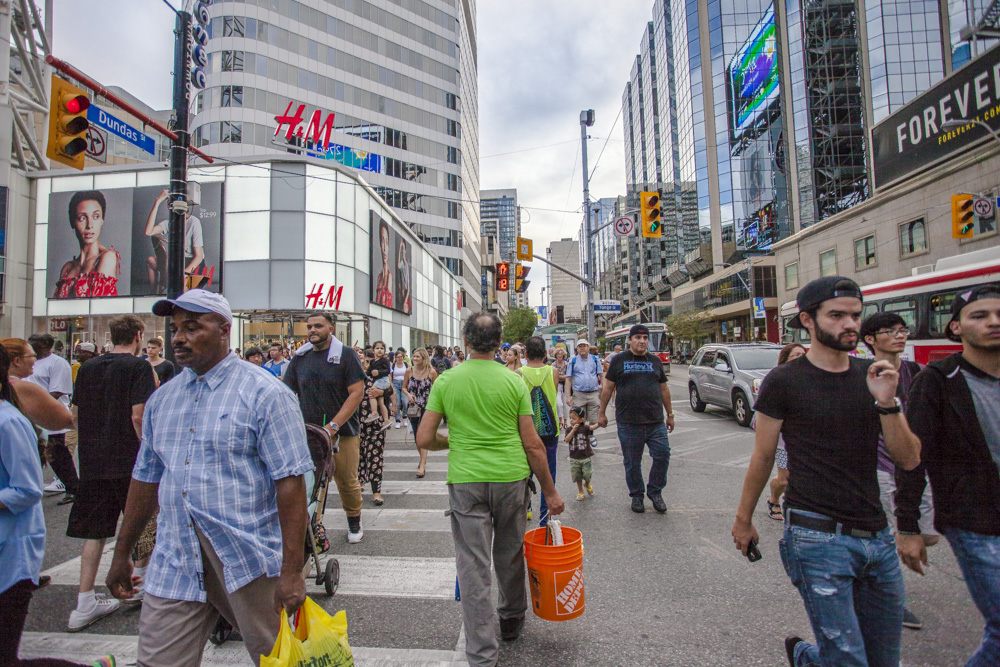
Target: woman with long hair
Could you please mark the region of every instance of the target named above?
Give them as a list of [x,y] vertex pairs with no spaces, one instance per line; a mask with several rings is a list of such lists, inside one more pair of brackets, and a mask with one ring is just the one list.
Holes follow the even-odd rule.
[[[424,413],[431,388],[438,375],[436,370],[430,365],[430,357],[424,348],[415,348],[412,355],[413,366],[405,372],[403,390],[412,408],[416,405],[417,417],[409,417],[413,434],[417,431],[420,420]],[[420,457],[416,477],[421,478],[425,477],[425,472],[427,457],[427,450],[419,449]]]
[[[366,373],[365,382],[366,399],[361,401],[360,410],[361,423],[358,480],[363,489],[365,483],[370,483],[373,494],[373,501],[376,506],[380,506],[384,503],[381,493],[381,484],[383,476],[385,439],[385,429],[378,419],[370,419],[371,415],[376,414],[377,406],[377,399],[382,397],[384,390],[377,386],[374,378]],[[364,366],[367,372],[376,359],[373,351],[367,351],[364,360]]]
[[[41,467],[36,447],[37,437],[31,424],[21,411],[17,393],[9,377],[12,357],[5,346],[0,345],[0,535],[4,536],[0,544],[0,653],[0,665],[36,665],[40,667],[77,667],[77,663],[52,659],[18,660],[18,649],[33,592],[38,589],[45,548],[46,530],[41,501],[43,492]],[[115,663],[113,656],[104,656],[90,665],[113,667]]]
[[[770,496],[767,502],[769,517],[775,520],[783,520],[783,515],[780,504],[781,495],[785,492],[788,484],[788,459],[783,438],[779,435],[775,459],[777,467],[777,473],[770,481],[769,485],[770,491]],[[782,348],[779,354],[778,361],[778,366],[796,359],[806,354],[806,349],[798,343],[790,343]],[[752,426],[755,426],[755,414]]]
[[517,344],[509,348],[506,352],[505,366],[510,370],[516,373],[520,373],[522,365]]
[[80,254],[67,261],[60,270],[54,295],[56,299],[118,296],[117,283],[120,273],[120,256],[113,246],[104,247],[100,241],[107,205],[103,192],[94,190],[75,193],[69,202],[68,211],[69,223],[77,238]]
[[569,423],[569,407],[567,404],[565,394],[565,383],[567,366],[568,366],[566,350],[561,346],[555,348],[553,355],[555,360],[553,364],[558,374],[557,391],[557,415],[562,429],[568,429]]
[[36,356],[35,352],[26,340],[18,338],[0,338],[0,347],[4,348],[8,358],[8,376],[18,401],[20,410],[34,425],[48,430],[57,431],[74,428],[73,417],[70,411],[41,387],[31,382],[22,382],[32,374]]
[[388,224],[384,220],[379,223],[379,249],[381,261],[381,271],[376,277],[375,301],[378,305],[390,308],[396,308],[394,293],[394,281],[393,268],[390,264],[390,233]]
[[396,400],[395,421],[395,428],[400,428],[402,420],[405,419],[408,402],[407,398],[403,390],[406,374],[410,366],[406,360],[406,352],[404,348],[398,348],[395,353],[394,358],[394,362],[391,368],[392,383],[394,391],[394,396]]

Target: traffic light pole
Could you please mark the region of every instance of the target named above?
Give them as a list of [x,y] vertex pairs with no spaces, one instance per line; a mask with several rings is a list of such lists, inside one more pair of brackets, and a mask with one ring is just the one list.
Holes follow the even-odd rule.
[[594,303],[594,281],[593,240],[589,194],[589,175],[587,153],[587,128],[594,124],[594,110],[581,111],[580,118],[582,153],[584,232],[587,274],[588,279],[583,281],[587,288],[587,314],[588,332],[590,336],[596,338],[595,318],[593,309]]
[[173,95],[174,121],[173,131],[177,137],[171,142],[170,169],[169,218],[167,265],[167,297],[174,300],[184,292],[184,247],[185,219],[188,208],[187,195],[187,155],[190,138],[188,127],[189,117],[190,39],[191,14],[184,11],[176,12]]

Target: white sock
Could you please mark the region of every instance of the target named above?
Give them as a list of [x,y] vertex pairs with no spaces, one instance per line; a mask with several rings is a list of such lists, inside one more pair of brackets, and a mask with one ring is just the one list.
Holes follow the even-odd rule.
[[144,589],[145,578],[147,567],[135,567],[133,570],[133,575],[136,576],[141,577],[143,581],[138,585],[134,587],[137,591]]
[[94,610],[96,606],[95,591],[93,590],[83,593],[78,593],[77,611],[84,613],[89,613]]

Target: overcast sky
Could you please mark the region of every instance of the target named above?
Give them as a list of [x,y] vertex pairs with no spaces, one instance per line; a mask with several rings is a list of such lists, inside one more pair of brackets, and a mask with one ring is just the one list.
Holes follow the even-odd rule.
[[[482,189],[515,187],[524,210],[522,234],[534,241],[536,254],[542,254],[550,241],[577,235],[582,218],[582,166],[580,162],[579,111],[593,107],[597,123],[590,128],[589,157],[591,171],[604,148],[591,184],[591,198],[612,197],[624,193],[623,134],[619,113],[622,93],[652,8],[653,0],[478,0],[480,171]],[[157,110],[170,107],[173,46],[173,14],[162,0],[55,0],[53,54],[77,66],[105,85],[121,86]],[[531,274],[531,306],[538,306],[547,266],[535,261]],[[569,210],[571,214],[538,209]],[[177,7],[183,0],[170,0]]]

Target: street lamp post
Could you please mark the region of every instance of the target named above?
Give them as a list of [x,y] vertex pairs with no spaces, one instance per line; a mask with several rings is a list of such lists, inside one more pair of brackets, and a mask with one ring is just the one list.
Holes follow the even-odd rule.
[[587,157],[587,128],[593,125],[595,121],[594,109],[581,111],[580,116],[582,151],[583,185],[583,203],[585,250],[587,261],[587,277],[589,281],[587,285],[587,314],[588,332],[591,337],[596,337],[595,323],[593,307],[594,298],[593,287],[594,277],[592,255],[593,243],[589,194],[589,177]]
[[974,124],[985,128],[996,142],[1000,145],[1000,136],[985,122],[975,119],[953,119],[943,123],[941,127],[943,129],[955,129],[966,126],[970,124]]

